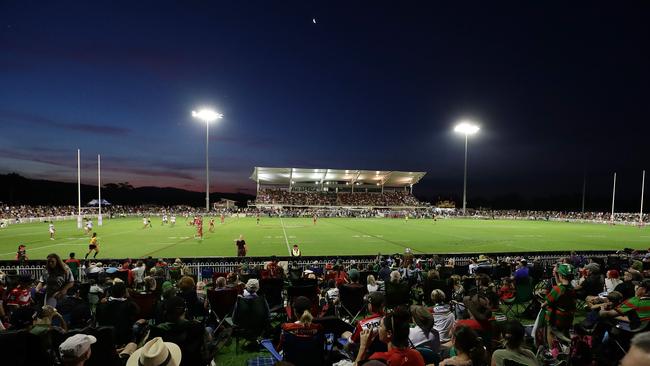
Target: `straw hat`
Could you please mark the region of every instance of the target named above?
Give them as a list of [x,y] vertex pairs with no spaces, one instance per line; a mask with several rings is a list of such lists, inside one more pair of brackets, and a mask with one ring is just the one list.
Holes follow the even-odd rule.
[[134,352],[128,359],[126,366],[159,366],[163,365],[170,366],[179,366],[180,364],[182,354],[179,346],[171,342],[163,342],[162,337],[156,337],[148,342],[142,347]]

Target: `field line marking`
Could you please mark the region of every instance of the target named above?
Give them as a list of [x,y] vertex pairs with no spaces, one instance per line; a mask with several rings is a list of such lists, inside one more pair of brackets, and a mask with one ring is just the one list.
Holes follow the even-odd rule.
[[291,251],[287,236],[284,224],[281,216],[279,216],[281,224],[281,226],[283,231],[286,244],[287,250],[288,250],[288,254],[291,255]]

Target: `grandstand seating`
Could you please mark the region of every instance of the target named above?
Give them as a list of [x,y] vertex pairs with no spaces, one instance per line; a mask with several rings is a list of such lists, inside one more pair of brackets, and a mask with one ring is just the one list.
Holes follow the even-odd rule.
[[391,191],[382,193],[378,192],[341,192],[337,193],[329,192],[290,192],[286,190],[274,189],[265,189],[258,192],[255,204],[267,204],[297,206],[344,206],[375,207],[424,206],[412,194],[402,191]]

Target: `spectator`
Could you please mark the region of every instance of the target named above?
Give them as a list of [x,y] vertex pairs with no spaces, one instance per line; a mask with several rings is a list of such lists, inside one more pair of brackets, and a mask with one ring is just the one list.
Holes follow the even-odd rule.
[[506,360],[510,360],[510,364],[515,363],[522,366],[539,366],[539,364],[534,353],[527,349],[523,348],[525,334],[525,330],[522,324],[515,320],[510,320],[505,322],[502,329],[502,336],[505,341],[505,349],[500,349],[493,352],[491,366],[506,366]]
[[554,337],[552,336],[551,327],[563,332],[568,332],[572,324],[576,308],[576,294],[571,284],[575,272],[573,266],[565,263],[560,263],[554,270],[554,274],[556,285],[551,288],[541,306],[543,310],[538,318],[537,323],[538,334],[535,334],[537,344],[543,344],[552,345]]
[[[36,314],[36,317],[30,330],[31,333],[46,338],[50,336],[46,334],[49,330],[53,329],[62,334],[67,330],[67,325],[61,314],[58,313],[56,309],[48,305],[44,305]],[[47,340],[44,341],[47,345]]]
[[293,311],[299,319],[292,323],[283,323],[281,327],[283,334],[281,335],[280,342],[277,349],[280,350],[284,342],[284,332],[290,333],[298,337],[306,337],[306,338],[315,336],[317,333],[322,331],[322,326],[319,324],[313,323],[313,317],[310,311],[312,304],[308,298],[303,296],[299,296],[293,300]]
[[378,272],[378,278],[380,281],[387,282],[390,280],[390,275],[391,271],[386,261],[381,261],[380,268]]
[[136,317],[139,312],[139,308],[131,299],[127,297],[127,291],[124,283],[116,283],[110,290],[110,296],[107,301],[105,298],[98,306],[96,315],[97,323],[101,326],[111,326],[115,327],[115,339],[116,345],[124,345],[132,341],[132,326],[136,320]]
[[55,308],[58,302],[64,298],[67,291],[74,283],[74,278],[68,266],[64,264],[60,257],[57,254],[53,253],[48,255],[45,270],[43,271],[36,289],[37,292],[44,290],[45,292],[45,304],[49,305]]
[[[409,327],[410,313],[405,307],[398,307],[392,313],[387,315],[381,320],[378,333],[379,340],[387,345],[387,352],[376,352],[370,355],[369,360],[383,360],[387,365],[394,366],[424,366],[424,360],[421,354],[417,351],[409,347]],[[356,361],[357,363],[363,360],[366,349],[369,345],[369,341],[373,332],[371,329],[365,329],[361,332],[360,341],[360,346]]]
[[64,342],[60,344],[59,349],[62,361],[65,366],[83,366],[90,357],[91,353],[91,345],[96,343],[97,339],[93,336],[84,334],[77,334],[67,338]]
[[624,272],[623,282],[615,287],[615,291],[620,292],[624,298],[632,298],[635,294],[635,287],[634,283],[642,280],[642,276],[640,272],[630,268]]
[[180,347],[174,343],[170,342],[164,342],[161,337],[157,337],[147,342],[142,348],[135,350],[128,359],[126,366],[179,366],[182,359],[182,353]]
[[135,267],[131,270],[133,277],[134,284],[135,288],[139,289],[142,288],[144,281],[144,277],[146,269],[146,267],[143,261],[139,259],[136,263]]
[[627,316],[629,312],[634,311],[643,325],[650,320],[650,279],[645,279],[636,287],[635,296],[625,300],[618,307],[613,310],[601,310],[599,314],[602,317],[619,317],[619,319],[629,323],[630,321],[629,317]]
[[519,283],[522,281],[528,280],[529,278],[529,270],[528,265],[526,259],[522,259],[518,261],[517,267],[514,273],[513,278],[514,276],[515,283]]
[[501,301],[508,301],[514,298],[515,296],[515,287],[511,278],[505,278],[504,277],[502,286],[499,290],[498,294]]
[[650,365],[650,332],[645,332],[636,335],[632,338],[631,343],[629,350],[621,361],[620,366],[627,366]]
[[65,263],[70,269],[72,273],[74,278],[78,280],[79,278],[79,269],[81,265],[81,262],[77,259],[75,257],[75,253],[71,252],[68,259],[66,259]]
[[10,291],[7,297],[6,304],[10,307],[25,307],[31,305],[33,301],[32,300],[31,292],[32,288],[32,278],[28,275],[23,274],[19,276],[19,282],[17,286]]
[[222,276],[221,276],[217,278],[215,282],[215,290],[225,290],[226,288],[226,278]]
[[379,290],[379,286],[376,281],[374,276],[372,275],[368,275],[367,278],[367,289],[368,293],[371,293]]
[[411,305],[410,310],[413,322],[415,326],[410,328],[409,335],[409,340],[412,346],[417,347],[425,347],[431,349],[437,354],[440,348],[440,337],[437,330],[434,327],[434,319],[432,315],[425,307],[417,305]]
[[187,308],[186,315],[189,320],[193,319],[197,316],[201,316],[202,314],[203,303],[198,297],[196,290],[196,286],[193,278],[189,276],[184,276],[179,279],[178,284],[178,295],[184,299]]
[[89,304],[80,297],[79,287],[75,285],[68,290],[65,299],[59,304],[59,311],[71,329],[80,329],[86,327],[92,319],[92,315]]
[[604,281],[600,273],[600,266],[596,263],[592,263],[587,264],[584,268],[585,272],[585,278],[583,282],[579,285],[575,286],[576,294],[577,298],[585,300],[587,296],[598,296],[599,293],[603,291],[604,285]]
[[143,279],[144,287],[144,291],[147,293],[151,293],[156,291],[157,287],[157,282],[155,278],[151,276],[147,276]]
[[[358,321],[356,325],[354,333],[346,332],[341,336],[344,338],[348,338],[350,344],[355,345],[359,345],[360,341],[360,337],[363,330],[375,330],[379,328],[380,322],[384,315],[385,297],[383,292],[375,292],[368,295],[368,309],[370,315]],[[370,353],[380,351],[386,351],[385,344],[376,339],[377,331],[372,331],[367,340],[367,346],[364,352]]]
[[461,365],[481,366],[487,364],[488,357],[487,352],[478,335],[474,330],[466,326],[460,326],[455,329],[453,333],[452,340],[453,345],[456,355],[442,361],[438,366]]
[[431,298],[434,305],[432,309],[432,313],[434,318],[434,329],[439,333],[440,343],[444,344],[451,341],[451,332],[455,322],[455,317],[449,304],[445,301],[446,297],[443,291],[439,289],[434,289],[431,294]]
[[257,292],[259,289],[259,281],[256,279],[249,279],[246,284],[244,289],[243,296],[245,298],[253,298],[258,297]]
[[605,283],[605,292],[610,293],[615,290],[616,286],[617,286],[624,281],[619,279],[619,274],[618,270],[613,269],[608,271],[606,276]]

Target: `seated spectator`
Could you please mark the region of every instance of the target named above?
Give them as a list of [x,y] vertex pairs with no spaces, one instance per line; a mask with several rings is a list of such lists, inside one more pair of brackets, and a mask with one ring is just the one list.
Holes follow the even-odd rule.
[[492,357],[492,366],[506,366],[505,360],[507,360],[522,366],[539,366],[536,356],[533,352],[523,347],[525,334],[525,330],[522,324],[515,320],[510,320],[505,322],[502,328],[502,337],[505,341],[505,349],[500,349],[493,352]]
[[368,275],[367,278],[367,289],[368,293],[371,293],[379,290],[379,285],[373,275]]
[[451,300],[454,301],[458,302],[462,302],[464,297],[465,297],[465,290],[462,284],[461,277],[458,275],[453,275],[449,277],[452,284],[452,295]]
[[632,338],[631,343],[629,350],[621,361],[620,366],[625,366],[650,365],[650,332],[642,332],[644,333],[637,334]]
[[386,290],[386,300],[387,306],[391,307],[395,307],[399,305],[405,305],[411,303],[410,294],[410,288],[408,283],[401,281],[401,276],[398,271],[392,271],[390,277],[390,281],[385,284]]
[[[410,312],[404,307],[398,307],[392,313],[387,315],[381,320],[378,332],[379,340],[387,345],[387,352],[376,352],[370,355],[367,359],[374,360],[383,360],[387,365],[394,366],[425,366],[423,357],[417,350],[410,348],[409,341],[409,330]],[[359,351],[356,360],[357,363],[364,360],[366,352],[373,330],[369,329],[364,329],[361,333]]]
[[319,324],[312,323],[313,317],[310,311],[312,304],[308,297],[299,296],[293,300],[293,313],[298,316],[298,320],[292,323],[283,323],[281,327],[283,334],[281,335],[280,342],[277,347],[278,351],[281,350],[284,342],[284,332],[290,333],[295,336],[300,337],[314,337],[317,333],[322,331],[322,326]]
[[439,332],[440,343],[444,344],[451,341],[451,332],[455,322],[455,317],[449,304],[445,301],[446,299],[444,292],[439,289],[434,289],[431,294],[431,298],[434,305],[432,309],[432,313],[434,320],[434,329]]
[[528,280],[529,278],[529,270],[528,265],[526,259],[522,259],[517,262],[517,267],[513,275],[513,276],[515,283],[519,283],[522,281]]
[[642,281],[642,276],[640,272],[630,268],[624,272],[623,282],[617,285],[614,290],[621,293],[625,299],[635,296],[635,287],[634,283]]
[[384,317],[384,313],[385,297],[383,292],[375,292],[368,295],[368,310],[370,315],[358,321],[356,325],[354,333],[344,332],[342,336],[343,338],[347,338],[352,348],[356,348],[360,341],[360,336],[363,330],[374,330],[369,336],[367,343],[366,352],[371,353],[381,351],[386,351],[385,343],[380,342],[378,338],[376,338],[377,333],[376,331],[379,327],[381,319]]
[[246,284],[244,289],[243,296],[245,298],[253,298],[258,297],[257,291],[259,290],[259,281],[256,279],[249,279]]
[[148,276],[143,279],[144,289],[145,293],[151,293],[156,291],[157,287],[157,282],[155,278],[151,276]]
[[226,278],[222,276],[221,276],[217,278],[215,282],[215,291],[221,290],[225,290],[226,288]]
[[199,299],[196,290],[196,286],[194,281],[192,277],[186,276],[182,276],[179,280],[177,284],[178,288],[178,296],[184,299],[187,307],[187,312],[186,317],[190,320],[194,319],[197,316],[203,316],[202,308],[203,310],[203,301]]
[[412,321],[416,326],[411,327],[409,333],[409,340],[412,346],[417,347],[425,347],[430,349],[437,353],[440,348],[440,337],[437,331],[434,327],[434,319],[432,315],[425,307],[417,305],[411,305],[410,310]]
[[10,291],[7,297],[6,303],[8,307],[23,307],[31,305],[33,303],[31,295],[32,285],[32,280],[31,276],[27,275],[19,275],[18,285]]
[[31,326],[30,332],[40,336],[46,334],[48,331],[53,329],[56,330],[62,334],[67,330],[67,325],[61,314],[58,313],[57,309],[52,307],[47,304],[37,311],[32,327]]
[[126,366],[178,366],[181,364],[182,354],[180,347],[174,343],[170,342],[164,342],[161,337],[157,337],[147,342],[143,347],[133,352],[127,361]]
[[470,318],[468,319],[461,319],[457,320],[454,326],[456,328],[462,326],[466,326],[480,333],[489,333],[491,330],[491,326],[490,319],[492,315],[489,300],[484,296],[476,294],[478,295],[466,296],[463,302],[468,311]]
[[127,297],[126,287],[124,283],[117,283],[110,289],[110,296],[107,301],[105,298],[97,307],[96,314],[96,319],[99,326],[113,326],[115,329],[115,341],[118,346],[124,345],[132,341],[132,327],[139,312],[138,306],[131,299]]
[[79,288],[76,284],[68,290],[66,297],[59,305],[58,310],[65,320],[70,329],[80,329],[86,327],[92,320],[92,315],[90,307],[87,301],[84,301],[81,297]]
[[591,262],[584,267],[585,275],[584,281],[575,288],[577,298],[585,300],[589,296],[598,296],[599,293],[603,291],[604,285],[604,281],[600,273],[600,266],[596,263]]
[[84,334],[75,334],[75,335],[68,337],[64,342],[60,344],[59,349],[63,365],[68,366],[83,366],[90,357],[91,353],[91,345],[96,343],[97,339],[93,336]]
[[501,301],[507,301],[505,302],[512,300],[515,296],[515,287],[513,282],[512,279],[508,278],[504,278],[503,283],[500,289],[499,290],[498,294]]
[[619,277],[619,273],[617,270],[613,269],[608,271],[606,275],[604,288],[605,292],[610,293],[615,290],[616,286],[623,282]]
[[629,317],[627,316],[630,311],[635,311],[642,325],[650,320],[650,279],[646,279],[637,286],[634,297],[624,300],[619,306],[612,310],[606,310],[604,309],[599,312],[600,317],[617,317],[618,320],[624,321],[629,323],[630,321]]
[[487,351],[477,333],[472,329],[466,326],[460,326],[455,329],[453,333],[452,340],[453,346],[456,354],[442,361],[439,366],[461,365],[482,366],[487,365],[488,359]]

